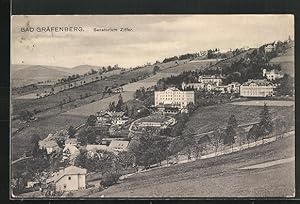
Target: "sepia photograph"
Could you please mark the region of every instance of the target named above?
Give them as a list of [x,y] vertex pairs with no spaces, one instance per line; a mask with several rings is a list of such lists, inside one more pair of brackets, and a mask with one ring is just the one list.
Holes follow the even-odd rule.
[[295,58],[294,15],[282,14],[173,15],[15,15],[11,16],[10,121],[10,199],[52,199],[161,198],[283,198],[295,197]]

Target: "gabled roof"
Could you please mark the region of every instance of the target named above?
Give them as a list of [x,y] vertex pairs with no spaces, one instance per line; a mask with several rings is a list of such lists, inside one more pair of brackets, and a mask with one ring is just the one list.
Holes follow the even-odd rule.
[[126,113],[124,112],[120,111],[122,112],[110,111],[105,111],[107,112],[102,113],[104,112],[100,112],[99,115],[101,116],[105,116],[106,115],[112,117],[121,117]]
[[59,171],[53,175],[53,176],[46,180],[46,183],[54,182],[55,183],[61,179],[63,177],[67,175],[71,175],[86,174],[87,172],[87,170],[83,168],[81,168],[74,166],[70,166],[65,168],[64,169]]
[[181,91],[177,88],[175,87],[171,87],[165,90],[166,91],[170,90],[173,91]]
[[70,138],[66,140],[65,143],[65,144],[69,143],[72,144],[77,144],[77,139],[75,138]]
[[41,140],[43,141],[39,141],[39,146],[47,148],[53,148],[58,146],[57,142],[54,140],[45,140],[47,141]]
[[86,148],[87,151],[89,151],[96,150],[94,151],[99,150],[107,150],[108,148],[108,146],[104,145],[87,145]]
[[111,141],[111,142],[109,146],[109,148],[117,149],[121,149],[123,150],[127,149],[129,142],[130,141],[118,141],[115,140]]
[[270,74],[273,73],[277,74],[281,74],[281,72],[279,70],[273,69],[269,71],[266,71],[266,74]]
[[198,79],[222,79],[222,77],[217,75],[203,75],[198,77],[200,78]]
[[270,43],[267,47],[266,45],[266,48],[274,48],[274,45],[273,47]]
[[249,79],[248,81],[242,84],[242,86],[248,86],[253,83],[257,85],[258,86],[268,86],[273,85],[272,83],[264,79],[259,79],[255,80],[253,79]]
[[240,86],[239,85],[241,84],[238,82],[232,82],[227,85],[232,85],[232,84]]
[[66,145],[64,149],[63,148],[63,152],[67,151],[68,149],[70,153],[72,155],[78,154],[80,152],[77,147],[76,147],[72,145]]

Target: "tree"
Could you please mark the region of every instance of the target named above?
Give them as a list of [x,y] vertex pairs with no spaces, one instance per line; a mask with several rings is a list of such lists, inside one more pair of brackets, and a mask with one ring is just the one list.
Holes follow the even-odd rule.
[[226,134],[225,135],[224,144],[227,144],[232,146],[235,142],[234,135],[235,137],[236,133],[233,127],[232,126],[228,126],[225,131]]
[[221,129],[217,129],[219,130],[213,132],[213,134],[211,138],[211,142],[213,145],[215,149],[215,152],[217,152],[221,142],[223,134],[222,136],[222,134]]
[[124,103],[123,104],[123,99],[121,94],[119,94],[118,98],[118,102],[115,109],[116,109],[116,112],[121,112],[122,111],[122,107]]
[[228,126],[232,126],[233,128],[237,128],[238,126],[237,119],[236,121],[235,115],[231,115],[228,121]]
[[156,74],[160,69],[160,67],[156,65],[157,66],[154,66],[153,70],[153,74]]
[[262,112],[260,114],[260,121],[259,125],[261,129],[262,132],[260,132],[264,135],[266,135],[272,133],[273,129],[273,125],[270,112],[269,113],[269,109],[266,103],[265,102]]
[[57,137],[56,140],[57,143],[59,147],[63,149],[65,145],[65,139],[61,137]]
[[68,135],[69,133],[70,138],[74,138],[76,133],[76,129],[72,126],[70,126],[68,130]]
[[29,118],[33,117],[34,114],[31,112],[27,110],[20,112],[20,119],[25,121],[26,120],[31,119]]
[[283,78],[282,78],[278,80],[279,85],[276,89],[276,94],[280,96],[293,95],[294,83],[294,79],[290,76],[286,74],[284,74]]
[[193,113],[196,109],[196,107],[194,103],[190,102],[191,103],[187,104],[187,108],[189,113]]
[[250,139],[254,139],[255,143],[260,136],[261,136],[261,132],[260,127],[256,124],[254,124],[249,131],[247,135],[247,140],[249,145]]
[[87,122],[86,122],[88,126],[95,126],[97,121],[97,117],[94,115],[90,115],[87,120]]
[[38,143],[40,140],[40,136],[36,134],[33,134],[31,138],[31,143],[34,144]]
[[127,104],[126,104],[124,112],[126,113],[123,113],[127,116],[129,116],[130,112],[129,114],[129,109]]
[[32,152],[32,154],[34,158],[39,156],[40,150],[39,152],[40,148],[39,149],[39,144],[40,143],[36,142],[33,147]]
[[114,101],[110,103],[109,106],[109,111],[116,111],[115,101],[114,103]]
[[87,129],[83,129],[78,135],[78,141],[81,145],[85,146],[83,145],[90,144],[95,144],[96,142],[97,137],[98,133],[97,135],[97,130],[89,128],[85,128]]
[[166,159],[168,142],[165,137],[161,137],[154,133],[146,132],[135,137],[134,141],[133,139],[133,144],[130,144],[129,151],[134,155],[136,159],[136,163],[139,165],[146,166],[144,167],[149,168],[151,164],[153,164],[163,161],[161,160]]

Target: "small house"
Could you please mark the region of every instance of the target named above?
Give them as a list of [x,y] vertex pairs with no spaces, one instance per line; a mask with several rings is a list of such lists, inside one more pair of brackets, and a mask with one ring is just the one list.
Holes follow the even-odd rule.
[[74,166],[69,166],[55,173],[49,178],[45,181],[48,185],[52,185],[51,184],[55,186],[56,191],[68,191],[81,190],[86,188],[86,184],[85,177],[86,179],[87,170],[85,169]]

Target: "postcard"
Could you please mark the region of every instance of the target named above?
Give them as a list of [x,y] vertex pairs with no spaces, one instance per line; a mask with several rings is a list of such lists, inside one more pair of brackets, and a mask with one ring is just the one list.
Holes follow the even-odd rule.
[[294,15],[226,15],[15,15],[11,17],[11,49],[10,184],[10,199],[73,198],[87,199],[96,198],[228,198],[232,197],[253,198],[295,197],[295,114]]

